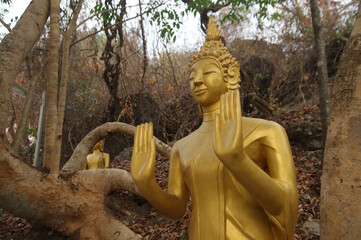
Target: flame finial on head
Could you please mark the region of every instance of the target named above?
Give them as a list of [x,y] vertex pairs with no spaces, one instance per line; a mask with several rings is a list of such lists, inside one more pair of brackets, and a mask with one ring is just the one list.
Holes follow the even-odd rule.
[[213,16],[210,16],[208,24],[207,31],[206,41],[219,41],[221,37],[221,33],[219,29],[218,30],[218,26],[213,18]]

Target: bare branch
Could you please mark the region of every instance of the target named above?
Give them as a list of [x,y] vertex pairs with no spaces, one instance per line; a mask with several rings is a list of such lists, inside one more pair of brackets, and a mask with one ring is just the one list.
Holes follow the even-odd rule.
[[103,13],[109,12],[112,11],[119,9],[120,8],[111,8],[113,9],[108,9],[98,12],[95,13],[84,20],[77,25],[76,28],[80,27],[82,25],[86,22],[94,17]]
[[10,32],[12,31],[9,24],[6,24],[0,17],[0,21],[5,28]]
[[144,80],[147,68],[147,49],[146,44],[145,33],[143,21],[144,21],[142,14],[141,0],[139,0],[139,14],[141,15],[140,20],[140,24],[141,34],[143,45],[143,71],[141,79],[142,85],[142,91],[144,88]]
[[162,3],[158,5],[155,7],[149,9],[141,14],[137,14],[136,16],[129,18],[125,20],[119,21],[111,25],[94,32],[74,42],[70,45],[71,47],[76,44],[104,30],[106,30],[116,25],[124,23],[134,19],[150,12],[158,8],[164,4],[163,1]]

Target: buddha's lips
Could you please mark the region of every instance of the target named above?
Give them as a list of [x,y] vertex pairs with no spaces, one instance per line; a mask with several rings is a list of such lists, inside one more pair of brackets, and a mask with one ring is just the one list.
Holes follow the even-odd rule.
[[195,93],[197,96],[202,94],[206,92],[208,90],[205,88],[201,89],[197,89],[195,92]]

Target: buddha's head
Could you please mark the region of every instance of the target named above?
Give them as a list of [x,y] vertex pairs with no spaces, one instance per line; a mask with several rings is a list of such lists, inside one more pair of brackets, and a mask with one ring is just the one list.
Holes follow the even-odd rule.
[[96,150],[100,150],[100,152],[103,148],[104,140],[105,139],[101,140],[97,143],[94,145],[92,149],[94,150],[92,151]]
[[202,107],[206,107],[219,101],[221,95],[229,90],[235,90],[239,88],[240,78],[240,66],[220,40],[221,36],[217,25],[211,16],[210,16],[207,32],[206,40],[204,44],[198,52],[194,54],[189,64],[189,73],[191,93],[195,101]]

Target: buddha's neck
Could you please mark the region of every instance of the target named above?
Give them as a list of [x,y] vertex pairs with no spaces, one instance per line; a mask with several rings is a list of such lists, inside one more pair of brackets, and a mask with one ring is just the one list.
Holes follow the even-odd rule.
[[217,108],[210,111],[204,112],[203,113],[203,121],[201,126],[199,130],[202,131],[213,131],[214,125],[214,121],[217,113],[218,115],[219,111],[219,108]]
[[99,149],[95,149],[94,148],[93,153],[101,153]]
[[208,112],[203,112],[203,122],[207,122],[214,121],[216,114],[220,113],[219,112],[219,108],[217,108],[213,110]]

